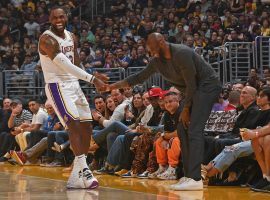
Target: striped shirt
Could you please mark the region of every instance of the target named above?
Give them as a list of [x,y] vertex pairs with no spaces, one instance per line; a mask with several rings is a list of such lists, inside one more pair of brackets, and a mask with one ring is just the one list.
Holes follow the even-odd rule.
[[21,114],[15,117],[14,122],[14,127],[18,127],[19,126],[23,123],[27,121],[30,121],[31,123],[32,119],[32,114],[27,110],[23,109]]

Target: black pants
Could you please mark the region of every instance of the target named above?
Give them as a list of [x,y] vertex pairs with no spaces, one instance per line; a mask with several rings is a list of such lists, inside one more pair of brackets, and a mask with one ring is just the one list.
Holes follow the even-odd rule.
[[16,144],[15,136],[11,134],[8,132],[3,132],[1,133],[0,134],[0,156],[3,156],[4,155],[11,150],[17,149],[15,148],[18,147],[17,142]]
[[203,160],[204,150],[204,138],[203,133],[206,121],[209,117],[213,104],[217,100],[218,96],[221,91],[221,86],[217,83],[213,84],[205,84],[197,89],[193,96],[192,101],[191,117],[189,126],[187,131],[181,122],[178,123],[178,130],[177,128],[178,135],[181,141],[181,149],[183,164],[184,172],[184,176],[196,180],[201,180],[201,164]]

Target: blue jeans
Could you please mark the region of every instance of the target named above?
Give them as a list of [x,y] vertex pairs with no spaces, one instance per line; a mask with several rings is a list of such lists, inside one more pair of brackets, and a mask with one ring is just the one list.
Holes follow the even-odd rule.
[[214,163],[214,167],[220,171],[223,172],[235,161],[239,158],[241,157],[245,157],[250,155],[254,152],[252,148],[251,141],[244,141],[230,146],[226,146],[223,150],[212,162]]
[[63,144],[69,141],[69,137],[68,132],[64,131],[56,131],[55,133],[55,137],[56,143],[61,144]]
[[123,148],[124,141],[124,137],[126,136],[122,135],[119,135],[114,142],[109,152],[108,151],[107,162],[110,164],[114,166],[115,166],[119,165],[120,161],[120,155],[122,154],[121,152]]
[[[70,145],[69,136],[68,132],[64,131],[58,131],[60,132],[56,132],[55,139],[56,139],[56,143],[58,143],[60,145],[65,143],[66,146],[69,146]],[[68,155],[65,153],[69,151],[69,148],[68,148],[66,149],[65,149],[60,152],[56,152],[55,155],[55,159],[62,160]]]
[[107,142],[107,149],[109,152],[111,148],[113,144],[113,143],[118,135],[123,135],[129,128],[125,125],[122,123],[118,121],[115,121],[107,127],[102,130],[93,130],[93,138],[96,143],[100,146]]
[[50,158],[62,159],[64,155],[63,156],[63,152],[58,153],[58,152],[53,151],[52,148],[54,146],[54,142],[58,142],[56,143],[61,144],[67,141],[68,139],[68,135],[67,131],[52,131],[48,132],[48,141],[47,156]]

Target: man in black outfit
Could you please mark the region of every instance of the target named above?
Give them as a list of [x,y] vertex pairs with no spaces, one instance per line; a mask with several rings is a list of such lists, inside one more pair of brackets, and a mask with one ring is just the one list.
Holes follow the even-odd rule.
[[177,184],[171,185],[170,189],[177,190],[203,190],[203,184],[201,178],[201,165],[203,158],[204,141],[203,132],[205,124],[210,114],[213,105],[218,96],[221,91],[221,85],[215,72],[210,65],[191,49],[183,45],[167,43],[162,35],[158,33],[153,33],[148,36],[147,42],[147,46],[153,58],[145,69],[135,75],[130,76],[123,80],[113,84],[108,87],[107,90],[111,90],[117,88],[122,88],[141,83],[156,72],[159,72],[164,78],[178,89],[185,93],[185,100],[184,107],[179,119],[178,128],[178,135],[181,141],[181,148],[184,170],[184,177],[181,178]]

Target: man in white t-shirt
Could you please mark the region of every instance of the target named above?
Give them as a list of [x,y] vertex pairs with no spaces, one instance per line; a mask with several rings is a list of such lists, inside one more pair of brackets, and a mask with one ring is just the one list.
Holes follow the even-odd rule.
[[17,135],[16,136],[15,138],[20,147],[22,151],[26,149],[27,145],[26,136],[27,135],[31,132],[41,130],[43,130],[43,128],[47,120],[48,116],[48,115],[41,107],[40,109],[40,104],[35,100],[30,100],[28,104],[30,110],[33,114],[32,123],[30,124],[25,123],[21,125],[21,133]]
[[27,30],[27,35],[30,36],[34,37],[38,35],[40,32],[40,26],[36,21],[35,23],[35,18],[34,14],[30,14],[29,17],[29,21],[24,24],[24,26]]

